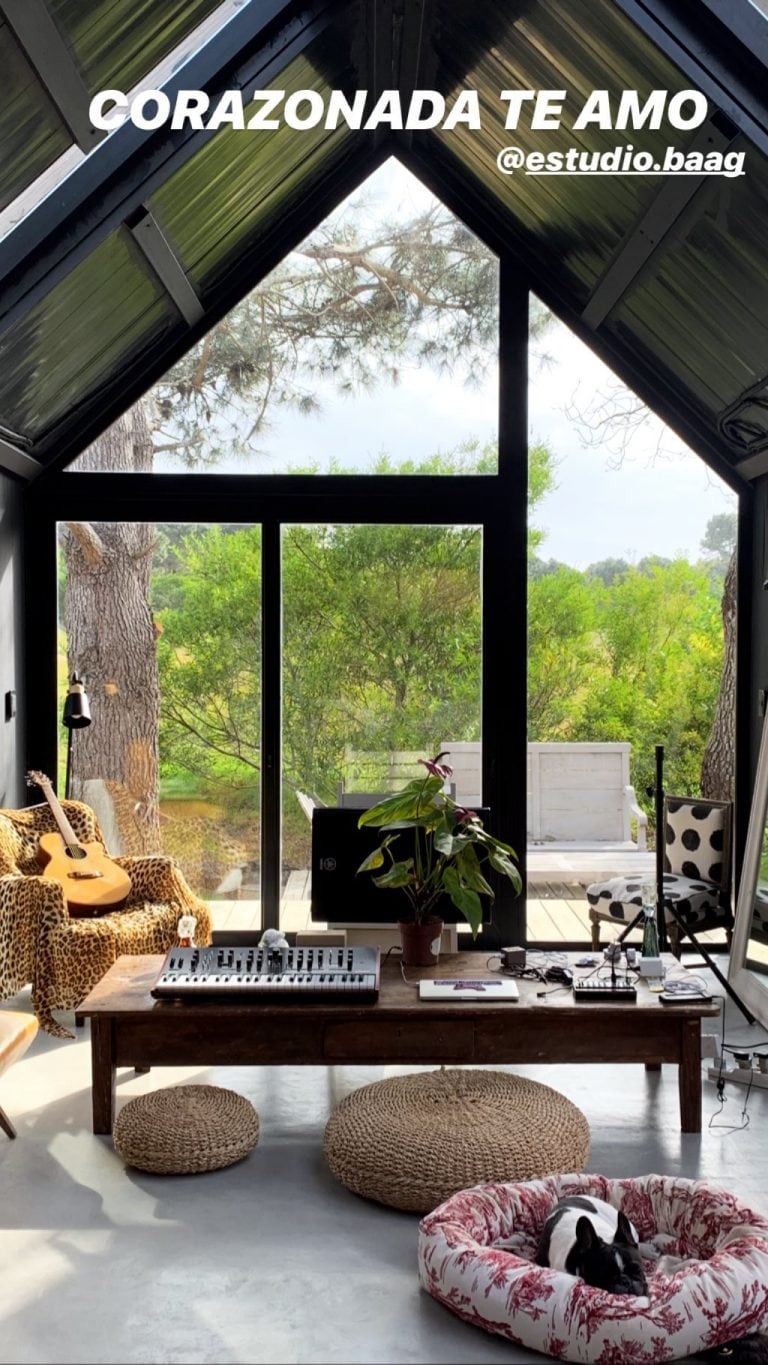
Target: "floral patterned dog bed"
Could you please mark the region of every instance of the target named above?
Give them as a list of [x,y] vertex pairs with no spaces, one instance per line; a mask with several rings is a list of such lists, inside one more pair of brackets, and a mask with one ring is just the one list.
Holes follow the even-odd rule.
[[[768,1330],[768,1218],[752,1211],[729,1194],[702,1182],[655,1175],[617,1181],[594,1175],[560,1175],[514,1184],[483,1185],[458,1193],[425,1218],[420,1225],[419,1270],[422,1287],[464,1320],[556,1359],[602,1365],[673,1361],[748,1334]],[[557,1200],[576,1193],[594,1194],[624,1211],[638,1230],[649,1287],[648,1298],[616,1296],[586,1285],[582,1280],[532,1263],[540,1231]]]

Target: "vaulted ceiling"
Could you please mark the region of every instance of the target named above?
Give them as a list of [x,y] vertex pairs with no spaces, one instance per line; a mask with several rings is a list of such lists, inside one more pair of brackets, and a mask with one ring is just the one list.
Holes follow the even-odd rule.
[[[700,0],[697,7],[659,0],[218,0],[0,0],[0,180],[0,438],[0,464],[25,478],[68,462],[242,296],[386,155],[397,154],[498,251],[518,263],[521,278],[574,328],[731,483],[738,487],[768,469],[768,105],[763,94],[768,53],[768,17],[749,0]],[[262,89],[367,91],[431,89],[452,100],[460,89],[479,90],[483,127],[411,132],[285,127],[262,132],[120,128],[106,136],[89,125],[88,100],[98,90],[148,87],[209,92]],[[507,176],[497,170],[496,153],[511,141],[523,150],[610,150],[632,135],[599,128],[505,132],[501,89],[561,89],[578,101],[594,90],[702,90],[710,106],[706,122],[692,133],[642,132],[633,141],[660,157],[667,145],[746,152],[743,176]]]

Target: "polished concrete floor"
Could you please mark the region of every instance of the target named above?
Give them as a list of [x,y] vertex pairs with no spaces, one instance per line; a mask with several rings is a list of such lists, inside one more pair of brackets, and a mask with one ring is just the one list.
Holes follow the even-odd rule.
[[[0,1080],[0,1100],[19,1128],[15,1143],[0,1135],[0,1361],[21,1363],[116,1362],[301,1362],[439,1362],[443,1365],[542,1360],[464,1324],[418,1290],[415,1265],[417,1218],[365,1203],[334,1183],[323,1163],[322,1130],[331,1108],[350,1089],[384,1074],[384,1068],[160,1069],[139,1078],[129,1071],[119,1072],[120,1099],[161,1085],[193,1079],[228,1085],[251,1098],[262,1117],[262,1137],[256,1152],[237,1167],[203,1176],[163,1178],[126,1170],[107,1139],[90,1132],[89,1055],[87,1029],[74,1043],[39,1035],[29,1054]],[[676,1069],[647,1075],[641,1067],[557,1066],[514,1069],[557,1086],[586,1112],[593,1134],[590,1169],[612,1176],[664,1172],[710,1178],[768,1210],[768,1090],[753,1090],[748,1105],[749,1125],[744,1131],[707,1127],[717,1108],[714,1084],[704,1080],[704,1130],[700,1137],[679,1133]],[[757,1046],[767,1038],[762,1028],[750,1029],[729,1005],[725,1038]],[[731,1086],[721,1122],[740,1124],[745,1090]],[[29,1007],[22,997],[1,1007]]]

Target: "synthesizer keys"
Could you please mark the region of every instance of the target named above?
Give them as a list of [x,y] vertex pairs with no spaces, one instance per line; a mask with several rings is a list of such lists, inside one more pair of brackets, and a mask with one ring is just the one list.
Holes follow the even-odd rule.
[[202,999],[207,997],[264,1000],[294,999],[299,996],[343,997],[371,1001],[379,997],[380,953],[377,948],[299,947],[288,948],[214,947],[174,947],[168,951],[159,977],[151,993],[157,998]]

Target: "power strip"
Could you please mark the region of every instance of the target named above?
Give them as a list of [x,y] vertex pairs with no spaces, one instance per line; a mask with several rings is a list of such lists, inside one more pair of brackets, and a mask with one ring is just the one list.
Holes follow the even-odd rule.
[[759,1070],[747,1068],[723,1067],[722,1074],[718,1065],[707,1068],[707,1075],[710,1080],[717,1082],[721,1079],[726,1082],[732,1082],[744,1085],[750,1085],[762,1088],[768,1088],[768,1073]]

